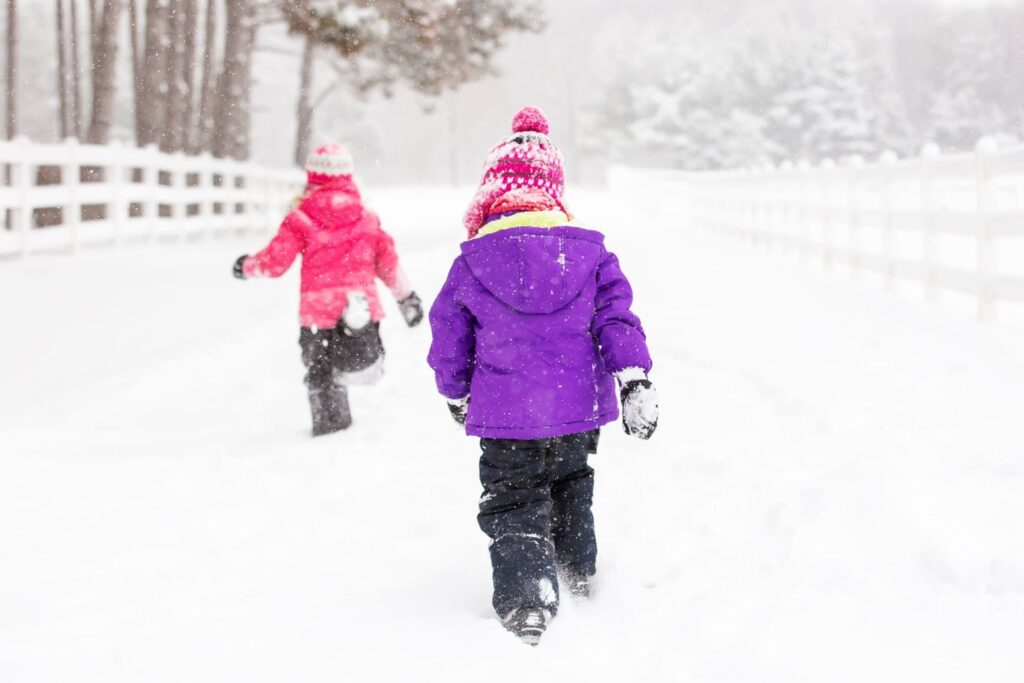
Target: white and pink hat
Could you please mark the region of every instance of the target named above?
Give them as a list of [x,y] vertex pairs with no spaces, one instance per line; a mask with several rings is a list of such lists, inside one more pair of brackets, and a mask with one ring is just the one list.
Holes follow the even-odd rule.
[[536,107],[526,106],[518,112],[512,121],[512,133],[490,150],[485,163],[484,175],[479,188],[464,218],[464,223],[470,238],[474,237],[488,217],[493,206],[506,194],[515,190],[540,190],[550,197],[560,210],[566,211],[564,201],[564,162],[560,151],[549,137],[549,124],[543,112]]
[[338,143],[330,143],[319,147],[308,157],[305,168],[309,184],[324,184],[342,176],[351,176],[354,171],[354,163],[351,153],[342,145]]

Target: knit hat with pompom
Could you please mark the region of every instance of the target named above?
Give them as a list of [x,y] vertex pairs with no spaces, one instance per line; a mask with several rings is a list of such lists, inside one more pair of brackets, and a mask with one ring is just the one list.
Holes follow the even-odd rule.
[[487,219],[495,205],[508,193],[522,190],[530,193],[547,195],[555,207],[567,213],[564,202],[564,168],[562,154],[549,137],[549,124],[543,112],[535,107],[528,106],[517,112],[512,123],[512,134],[493,147],[487,157],[481,184],[464,218],[464,223],[470,238],[474,237]]
[[354,163],[351,153],[342,145],[338,143],[330,143],[319,147],[308,157],[305,168],[309,183],[314,185],[327,183],[342,176],[351,176],[354,169]]

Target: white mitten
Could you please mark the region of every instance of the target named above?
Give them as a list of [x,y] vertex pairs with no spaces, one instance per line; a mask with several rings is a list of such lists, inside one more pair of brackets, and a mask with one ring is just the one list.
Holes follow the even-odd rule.
[[353,331],[363,330],[371,321],[371,314],[368,300],[364,292],[354,291],[348,293],[348,302],[342,318],[347,328]]
[[616,374],[622,386],[620,392],[622,407],[623,425],[627,434],[645,440],[650,438],[656,429],[659,416],[659,408],[657,392],[653,385],[647,378],[645,373],[640,368],[631,368]]

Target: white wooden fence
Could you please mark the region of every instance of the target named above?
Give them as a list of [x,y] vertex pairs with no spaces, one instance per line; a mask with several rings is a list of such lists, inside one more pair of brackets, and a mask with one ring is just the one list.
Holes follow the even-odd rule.
[[979,319],[993,318],[998,301],[1024,303],[1024,147],[999,149],[988,139],[981,140],[974,153],[941,155],[935,145],[926,145],[919,157],[900,160],[891,151],[872,164],[856,159],[840,165],[827,161],[816,167],[805,165],[755,170],[690,173],[680,171],[615,169],[609,179],[616,185],[630,184],[629,192],[657,192],[661,199],[679,197],[676,209],[688,224],[729,232],[762,247],[786,249],[822,261],[827,268],[843,268],[856,275],[875,272],[889,288],[901,280],[919,283],[930,298],[945,290],[973,297]]
[[106,146],[84,145],[72,139],[59,144],[36,144],[22,138],[0,142],[0,257],[55,250],[74,252],[85,246],[275,228],[291,200],[302,187],[303,178],[297,171],[276,170],[242,162],[159,152],[156,148],[136,148],[117,143]]

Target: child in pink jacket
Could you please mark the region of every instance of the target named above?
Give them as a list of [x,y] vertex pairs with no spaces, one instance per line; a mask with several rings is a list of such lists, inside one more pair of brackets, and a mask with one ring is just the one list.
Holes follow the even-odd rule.
[[277,234],[265,249],[253,256],[243,255],[236,260],[233,271],[236,278],[277,277],[287,271],[298,255],[302,253],[300,308],[300,343],[310,401],[314,437],[348,428],[352,421],[346,389],[347,383],[365,383],[379,377],[384,356],[378,325],[384,315],[375,280],[382,280],[397,300],[405,321],[411,328],[423,319],[422,305],[399,266],[393,238],[381,229],[379,217],[363,205],[354,177],[351,154],[340,144],[329,144],[316,149],[306,164],[308,187],[298,206],[285,217]]

